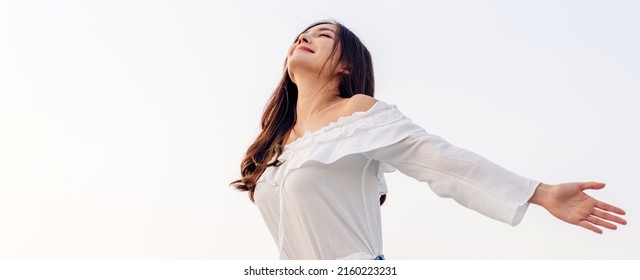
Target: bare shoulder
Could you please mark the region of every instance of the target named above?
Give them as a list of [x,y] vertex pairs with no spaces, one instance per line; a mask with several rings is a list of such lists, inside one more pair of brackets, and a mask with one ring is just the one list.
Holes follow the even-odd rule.
[[378,101],[378,100],[370,96],[363,94],[357,94],[347,99],[344,104],[342,109],[344,115],[351,115],[356,112],[363,112],[367,111],[373,107]]

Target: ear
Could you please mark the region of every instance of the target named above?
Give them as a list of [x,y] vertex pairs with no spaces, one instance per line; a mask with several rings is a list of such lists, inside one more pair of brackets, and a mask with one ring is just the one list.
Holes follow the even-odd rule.
[[350,70],[351,66],[343,62],[341,62],[338,69],[341,69],[338,72],[343,75],[349,75],[351,74]]

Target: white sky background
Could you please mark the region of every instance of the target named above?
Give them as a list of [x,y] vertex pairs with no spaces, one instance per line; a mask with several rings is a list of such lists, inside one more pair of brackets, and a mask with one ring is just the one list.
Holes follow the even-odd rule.
[[531,1],[522,4],[509,1],[384,1],[237,1],[223,4],[211,1],[127,1],[0,1],[0,259],[277,259],[277,249],[257,209],[245,195],[226,186],[239,176],[239,163],[256,134],[262,109],[281,76],[285,52],[297,33],[314,21],[331,17],[342,22],[359,36],[373,54],[378,99],[393,104],[428,131],[482,155],[519,174],[549,183],[596,180],[608,183],[604,190],[592,192],[596,197],[626,209],[629,225],[601,236],[559,221],[537,206],[531,206],[520,226],[512,227],[490,219],[433,194],[427,186],[399,173],[387,175],[390,193],[383,210],[384,254],[391,259],[640,259],[639,187],[635,178],[640,166],[640,78],[639,3],[632,1]]

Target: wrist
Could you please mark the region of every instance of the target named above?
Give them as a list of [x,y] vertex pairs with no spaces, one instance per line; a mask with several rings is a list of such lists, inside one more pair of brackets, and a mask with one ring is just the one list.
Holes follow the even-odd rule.
[[529,200],[530,203],[536,204],[544,207],[544,205],[546,201],[549,194],[550,189],[552,186],[547,184],[541,183],[536,187],[536,188],[535,192]]

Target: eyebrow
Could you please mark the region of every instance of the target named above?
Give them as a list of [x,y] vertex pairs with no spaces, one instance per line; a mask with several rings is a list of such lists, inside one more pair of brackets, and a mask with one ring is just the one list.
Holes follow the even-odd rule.
[[335,34],[336,32],[332,29],[324,27],[325,28],[319,28],[318,31],[330,31],[334,33]]
[[[337,32],[332,29],[325,27],[321,27],[323,28],[320,28],[316,31],[330,31],[334,33],[335,35],[336,33]],[[312,30],[307,30],[307,31],[302,34],[305,34],[311,31]]]

